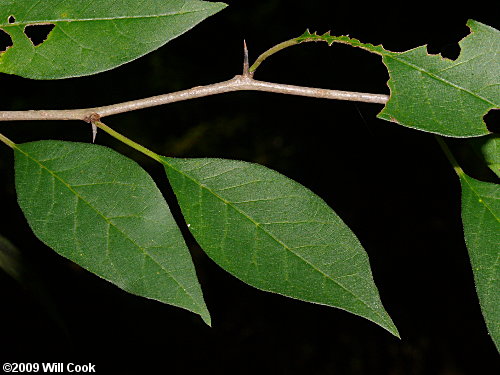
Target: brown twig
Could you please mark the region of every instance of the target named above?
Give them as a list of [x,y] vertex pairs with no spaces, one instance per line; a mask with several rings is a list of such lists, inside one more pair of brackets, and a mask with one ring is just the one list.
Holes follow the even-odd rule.
[[238,75],[229,80],[205,86],[199,86],[189,89],[157,96],[105,106],[91,108],[67,110],[37,110],[15,111],[0,111],[0,121],[52,120],[82,120],[90,123],[93,116],[104,117],[137,110],[171,103],[235,91],[261,91],[318,98],[384,104],[388,101],[388,95],[344,91],[305,87],[260,81],[254,79],[249,75]]

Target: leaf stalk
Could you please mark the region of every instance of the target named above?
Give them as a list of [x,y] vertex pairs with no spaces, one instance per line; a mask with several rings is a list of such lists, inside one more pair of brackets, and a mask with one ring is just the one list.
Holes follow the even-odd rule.
[[7,145],[8,146],[13,149],[15,148],[15,143],[13,142],[8,138],[2,134],[0,132],[0,141]]
[[252,75],[256,70],[262,63],[265,60],[272,55],[286,48],[299,44],[299,41],[295,38],[290,40],[280,43],[269,49],[260,55],[256,60],[253,65],[249,68],[249,71]]
[[116,139],[124,143],[138,151],[151,158],[161,163],[162,159],[160,155],[157,154],[143,146],[135,142],[123,135],[112,129],[103,123],[99,121],[93,121],[92,124],[109,134]]
[[444,137],[438,136],[436,134],[435,138],[443,151],[445,155],[454,169],[458,176],[461,176],[465,174],[464,172],[453,155],[451,151],[445,142],[443,138]]

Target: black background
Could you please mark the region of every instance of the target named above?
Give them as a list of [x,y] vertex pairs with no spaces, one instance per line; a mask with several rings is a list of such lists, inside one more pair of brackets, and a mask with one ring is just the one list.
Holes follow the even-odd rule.
[[[294,300],[254,289],[226,273],[208,258],[185,231],[213,321],[213,328],[206,327],[199,317],[187,311],[127,294],[54,253],[34,237],[17,205],[14,191],[12,150],[0,147],[0,189],[1,234],[11,240],[22,252],[51,294],[42,298],[0,272],[0,357],[1,361],[96,363],[97,373],[145,374],[150,373],[187,374],[197,372],[226,374],[500,374],[498,355],[482,320],[461,227],[459,182],[432,135],[375,119],[381,105],[333,101],[241,91],[109,117],[105,123],[162,155],[188,157],[221,157],[261,163],[300,182],[325,199],[357,235],[367,251],[384,305],[400,330],[401,341],[374,324],[340,310]],[[316,0],[302,1],[226,1],[231,6],[155,52],[109,72],[83,78],[42,82],[0,75],[0,109],[56,109],[100,106],[221,81],[241,72],[242,42],[246,38],[252,59],[271,46],[301,34],[307,28],[352,36],[399,52],[427,43],[431,52],[457,57],[459,40],[469,33],[465,23],[469,17],[498,28],[498,9],[476,1],[463,5],[436,2],[363,3]],[[378,56],[342,45],[310,44],[284,50],[264,63],[255,78],[290,84],[388,94],[386,70]],[[90,141],[90,125],[74,122],[0,123],[0,131],[16,142],[44,139]],[[154,178],[181,223],[179,213],[161,166],[100,132],[96,143],[107,145],[138,161]],[[489,114],[486,121],[491,128],[498,118]],[[461,151],[464,141],[453,141],[454,148]],[[473,177],[492,178],[470,169]]]

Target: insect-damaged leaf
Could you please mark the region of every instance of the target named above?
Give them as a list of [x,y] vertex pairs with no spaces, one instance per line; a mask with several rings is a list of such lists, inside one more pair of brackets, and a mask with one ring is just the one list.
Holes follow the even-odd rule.
[[476,21],[470,20],[467,24],[472,32],[460,42],[461,52],[456,60],[445,59],[438,55],[429,55],[425,46],[399,53],[385,50],[382,46],[374,46],[346,36],[318,35],[307,32],[295,40],[300,43],[314,41],[324,41],[330,44],[343,43],[358,47],[380,55],[389,72],[390,78],[388,82],[391,92],[390,98],[383,110],[379,113],[378,117],[409,127],[438,134],[457,137],[469,137],[489,134],[482,117],[491,109],[500,107],[500,60],[497,56],[500,52],[500,31]]
[[245,282],[260,289],[277,293],[302,300],[337,307],[368,319],[383,327],[393,334],[398,335],[397,329],[383,307],[373,280],[367,255],[356,237],[325,202],[305,187],[272,170],[259,165],[238,161],[215,159],[183,159],[163,158],[166,171],[190,230],[205,252],[224,269]]
[[19,204],[36,236],[55,251],[97,275],[115,284],[128,292],[184,308],[198,314],[210,325],[210,319],[187,247],[163,197],[150,176],[135,162],[110,149],[98,145],[56,141],[39,141],[14,146],[16,187]]
[[[8,33],[13,41],[13,46],[0,55],[0,72],[38,79],[55,79],[87,75],[108,70],[144,55],[162,46],[167,42],[189,30],[203,20],[224,8],[226,4],[194,0],[171,0],[138,2],[134,0],[113,1],[109,0],[96,1],[88,0],[46,0],[42,1],[0,1],[0,29]],[[38,39],[30,38],[30,28],[40,28],[53,26],[53,29],[31,31],[32,35],[42,36]]]
[[470,21],[466,24],[470,27],[472,33],[460,42],[461,52],[456,61],[449,60],[437,55],[428,55],[424,46],[402,53],[392,53],[383,55],[383,60],[389,71],[391,78],[388,83],[391,90],[391,97],[379,117],[388,120],[394,120],[403,125],[439,134],[460,137],[483,135],[489,132],[482,117],[491,109],[500,107],[500,60],[498,56],[500,49],[500,34],[498,30],[475,21]]

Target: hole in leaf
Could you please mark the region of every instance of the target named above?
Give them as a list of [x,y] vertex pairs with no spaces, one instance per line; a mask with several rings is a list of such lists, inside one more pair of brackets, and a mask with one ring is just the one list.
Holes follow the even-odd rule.
[[459,44],[458,46],[458,42],[453,44],[448,44],[443,46],[441,50],[441,55],[445,58],[452,60],[456,60],[460,54],[461,50]]
[[0,30],[0,53],[3,52],[5,52],[7,49],[8,48],[13,46],[13,43],[12,39],[8,33],[1,29]]
[[12,15],[8,17],[8,23],[10,24],[15,23],[15,20],[16,22],[14,15],[13,17]]
[[496,109],[492,110],[491,110],[484,116],[484,120],[489,131],[495,133],[499,133],[500,135],[500,110]]
[[41,24],[39,25],[29,25],[25,27],[24,32],[26,36],[30,39],[34,46],[37,46],[43,43],[47,38],[49,34],[55,26],[54,24]]

